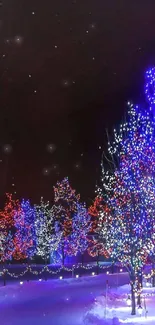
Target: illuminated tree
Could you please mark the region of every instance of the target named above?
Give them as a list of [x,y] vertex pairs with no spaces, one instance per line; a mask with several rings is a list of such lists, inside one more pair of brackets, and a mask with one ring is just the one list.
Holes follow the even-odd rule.
[[[147,103],[148,101],[150,108],[150,112],[151,110],[153,115],[155,118],[155,67],[153,68],[148,70],[146,74],[145,95],[146,93]],[[152,263],[153,273],[153,286],[155,286],[155,226],[154,228],[154,237],[153,239],[154,245],[150,251],[149,257],[150,257]]]
[[103,243],[101,231],[103,224],[104,220],[103,220],[101,212],[105,211],[106,213],[106,207],[103,203],[103,198],[100,196],[96,196],[95,201],[94,199],[93,205],[90,206],[89,211],[89,215],[91,216],[92,220],[91,239],[89,240],[89,244],[88,251],[89,255],[93,257],[97,256],[97,265],[99,262],[99,256],[109,257],[106,250],[104,246],[104,241]]
[[14,245],[14,248],[13,257],[18,260],[25,259],[27,258],[30,259],[34,256],[36,248],[36,237],[34,224],[35,220],[35,215],[34,210],[31,206],[29,200],[26,201],[23,199],[20,206],[20,211],[15,212],[14,221],[14,225],[16,229],[16,230],[13,241]]
[[11,194],[6,194],[6,202],[4,208],[4,210],[0,211],[0,227],[1,231],[0,236],[0,260],[1,262],[5,262],[12,259],[14,252],[14,235],[16,230],[15,228],[14,221],[14,217],[15,213],[20,211],[20,205],[18,200],[13,199]]
[[[138,302],[140,305],[140,296],[142,269],[148,256],[154,247],[155,213],[155,206],[154,202],[155,192],[155,127],[153,109],[151,105],[147,111],[129,103],[128,120],[120,126],[120,130],[118,134],[114,130],[114,140],[112,144],[109,143],[108,151],[111,157],[111,166],[113,171],[109,173],[103,169],[103,189],[98,193],[102,193],[108,208],[108,213],[101,212],[101,216],[104,220],[101,233],[108,254],[115,260],[119,261],[126,266],[129,273],[131,286],[132,308],[132,314],[136,314],[135,295],[136,291],[138,295]],[[152,71],[147,73],[151,79],[154,86],[155,70],[153,70],[153,76],[151,76]],[[155,100],[155,91],[153,94]]]
[[51,211],[52,218],[53,222],[53,226],[51,234],[51,242],[50,253],[52,264],[61,264],[62,260],[62,244],[64,248],[63,232],[60,227],[60,224],[57,217],[58,215],[60,219],[61,208],[63,207],[59,206],[53,205]]
[[77,253],[81,253],[82,259],[82,265],[83,263],[83,255],[86,250],[87,250],[89,243],[88,236],[92,226],[89,214],[88,213],[85,204],[84,204],[78,202],[76,208],[76,213],[75,211],[73,216],[72,223],[72,231],[68,241],[68,255],[72,256],[75,255],[76,257]]
[[56,223],[57,233],[58,238],[62,240],[59,243],[59,248],[61,249],[62,259],[62,264],[64,264],[65,258],[69,253],[69,243],[70,237],[72,233],[72,222],[74,217],[74,213],[76,213],[76,209],[77,203],[78,203],[80,198],[79,195],[76,195],[75,190],[72,189],[69,183],[68,178],[64,178],[61,182],[57,182],[56,186],[54,188],[54,205],[52,209],[53,211],[54,219]]
[[43,198],[41,198],[40,205],[35,205],[35,223],[36,243],[36,254],[41,257],[47,262],[49,258],[50,254],[51,241],[52,227],[52,222],[53,222],[51,210],[49,204],[49,202],[45,203],[43,200]]
[[[149,256],[149,260],[152,264],[152,273],[151,271],[152,275],[152,286],[155,287],[155,239],[154,241],[154,247],[153,245],[152,250],[150,250]],[[155,234],[155,229],[154,232]]]

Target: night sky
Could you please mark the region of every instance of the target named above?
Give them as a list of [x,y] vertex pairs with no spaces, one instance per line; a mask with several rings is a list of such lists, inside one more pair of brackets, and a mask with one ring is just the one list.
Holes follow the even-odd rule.
[[42,195],[50,201],[52,197],[53,185],[59,180],[68,175],[72,186],[80,192],[83,199],[90,203],[94,196],[95,184],[99,181],[101,152],[107,149],[105,131],[107,127],[110,135],[114,126],[118,126],[125,113],[127,101],[131,99],[138,101],[143,100],[143,77],[145,69],[152,64],[155,64],[155,0],[149,0],[44,0],[2,0],[0,8],[0,142],[1,146],[0,169],[0,196],[6,191],[16,192],[18,197],[30,198],[33,202],[37,202]]

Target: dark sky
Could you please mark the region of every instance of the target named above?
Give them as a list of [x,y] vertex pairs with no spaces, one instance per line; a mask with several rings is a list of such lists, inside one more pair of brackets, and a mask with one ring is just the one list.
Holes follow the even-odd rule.
[[[146,68],[155,62],[155,0],[149,0],[52,0],[2,0],[0,8],[0,135],[1,153],[0,172],[1,177],[0,194],[2,195],[5,190],[15,191],[19,197],[23,196],[36,202],[42,194],[47,199],[52,198],[52,188],[56,180],[69,175],[72,186],[76,188],[87,201],[94,196],[95,183],[99,178],[101,151],[100,146],[106,150],[105,127],[111,132],[112,128],[118,125],[123,116],[126,109],[126,103],[128,99],[140,100],[143,89],[143,75]],[[12,145],[12,152],[8,155],[6,151],[10,148],[7,144]],[[47,149],[48,144],[52,145],[50,153]]]

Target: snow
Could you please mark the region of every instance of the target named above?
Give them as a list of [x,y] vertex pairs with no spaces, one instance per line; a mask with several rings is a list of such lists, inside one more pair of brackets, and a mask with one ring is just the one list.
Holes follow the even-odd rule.
[[[79,278],[56,280],[23,282],[11,283],[5,287],[0,286],[0,325],[83,325],[121,325],[125,324],[132,325],[147,325],[155,325],[155,289],[150,287],[145,287],[143,291],[142,305],[143,309],[142,315],[131,316],[131,307],[128,307],[126,301],[130,291],[128,275],[125,273],[111,275],[103,274],[98,276],[80,277]],[[146,302],[147,314],[147,318],[145,317],[144,298]],[[106,285],[108,279],[107,300],[106,297]]]

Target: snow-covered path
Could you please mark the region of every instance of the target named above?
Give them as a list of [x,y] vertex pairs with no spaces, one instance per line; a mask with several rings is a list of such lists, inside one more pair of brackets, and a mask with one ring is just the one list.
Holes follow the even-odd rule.
[[[24,282],[21,286],[20,283],[8,285],[5,287],[0,287],[0,325],[81,325],[90,325],[123,324],[114,319],[107,322],[104,318],[104,300],[104,296],[107,278],[109,285],[109,291],[107,317],[110,318],[122,316],[118,308],[118,303],[126,308],[126,304],[118,301],[115,303],[115,296],[122,298],[124,294],[123,288],[128,291],[128,287],[123,285],[130,283],[127,274],[122,274],[116,275],[108,275],[104,274],[97,276],[93,276],[70,279],[42,281]],[[141,319],[137,315],[138,323],[139,324],[144,324]],[[116,305],[116,311],[111,310],[112,304]],[[153,322],[148,321],[149,325],[155,325],[155,318]],[[126,322],[126,324],[137,324],[132,322]],[[129,308],[127,314],[130,315],[130,311]],[[124,286],[118,289],[117,286]],[[125,321],[126,317],[121,319]]]

